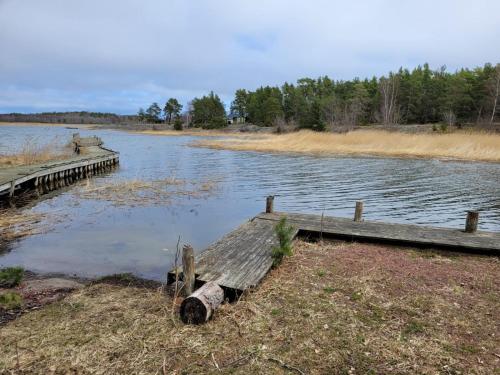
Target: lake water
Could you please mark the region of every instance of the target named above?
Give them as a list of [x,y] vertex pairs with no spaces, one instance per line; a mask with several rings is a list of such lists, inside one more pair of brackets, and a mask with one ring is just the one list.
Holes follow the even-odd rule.
[[[198,252],[226,233],[264,209],[266,195],[276,195],[275,210],[321,214],[352,218],[356,199],[365,201],[365,219],[401,223],[423,224],[455,228],[463,228],[466,209],[480,210],[480,230],[500,231],[500,164],[427,160],[414,160],[362,157],[321,157],[212,150],[188,146],[197,138],[188,136],[170,137],[141,135],[109,130],[78,130],[82,136],[96,134],[104,140],[106,146],[120,152],[120,167],[112,173],[95,178],[113,181],[162,179],[170,176],[191,181],[217,180],[219,186],[212,195],[201,197],[179,196],[167,204],[163,202],[147,207],[115,206],[108,201],[82,199],[76,192],[79,188],[78,184],[49,199],[41,200],[32,210],[66,217],[64,221],[56,224],[46,233],[31,236],[13,244],[10,249],[0,254],[0,266],[19,265],[36,272],[59,272],[91,277],[128,271],[143,277],[162,280],[171,265],[179,235],[181,243],[191,243]],[[76,130],[59,127],[8,127],[0,126],[0,152],[12,149],[30,137],[40,142],[47,142],[57,137],[59,141],[67,141]]]

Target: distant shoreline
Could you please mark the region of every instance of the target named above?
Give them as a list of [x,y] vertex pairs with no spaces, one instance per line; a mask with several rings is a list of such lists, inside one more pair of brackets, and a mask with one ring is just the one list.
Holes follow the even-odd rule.
[[94,124],[87,124],[53,123],[30,122],[0,122],[0,126],[20,126],[18,127],[27,126],[34,126],[57,127],[64,127],[69,128],[73,127],[76,128],[89,129],[93,129],[93,128],[102,126],[104,125]]
[[116,130],[136,134],[159,136],[179,136],[224,137],[224,139],[199,140],[191,144],[197,147],[238,151],[250,151],[272,153],[306,154],[320,156],[370,156],[421,159],[438,159],[500,163],[500,133],[469,130],[460,130],[446,133],[432,132],[429,125],[409,125],[420,130],[405,132],[405,125],[391,127],[387,129],[380,127],[369,127],[365,129],[357,129],[346,133],[316,132],[305,130],[278,135],[271,133],[272,128],[266,128],[245,132],[239,127],[233,127],[211,130],[196,128],[188,128],[181,131],[166,129],[154,130],[104,124],[15,123],[0,122],[0,126],[42,126],[102,130]]

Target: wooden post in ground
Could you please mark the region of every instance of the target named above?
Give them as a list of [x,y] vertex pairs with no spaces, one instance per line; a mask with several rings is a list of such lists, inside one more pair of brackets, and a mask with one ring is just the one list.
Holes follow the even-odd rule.
[[354,220],[355,222],[359,222],[362,221],[363,207],[363,201],[357,201],[356,204],[355,209]]
[[9,190],[9,198],[12,198],[14,196],[16,183],[15,180],[11,182],[11,186]]
[[184,295],[188,296],[194,292],[195,279],[194,253],[193,248],[189,245],[185,245],[183,248],[182,258],[183,268]]
[[218,306],[223,302],[224,296],[224,291],[220,286],[213,282],[207,282],[201,287],[183,301],[180,308],[180,314],[182,321],[186,324],[201,324],[207,322],[211,317]]
[[266,199],[266,213],[273,213],[274,209],[274,196],[268,196]]
[[479,212],[477,211],[468,211],[466,220],[465,231],[467,233],[473,233],[477,231],[479,216]]

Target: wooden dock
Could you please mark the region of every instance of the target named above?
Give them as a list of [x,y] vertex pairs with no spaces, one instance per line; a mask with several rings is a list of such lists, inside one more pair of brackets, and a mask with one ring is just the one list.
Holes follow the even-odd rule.
[[[302,235],[322,236],[352,241],[393,243],[411,247],[440,248],[456,251],[476,252],[500,256],[500,232],[481,232],[467,233],[462,230],[413,225],[386,223],[360,220],[360,213],[357,209],[357,221],[344,218],[324,217],[317,215],[270,212],[260,214],[223,237],[195,257],[195,268],[196,281],[198,285],[213,281],[227,291],[239,293],[257,286],[271,268],[273,263],[271,250],[278,242],[274,229],[280,218],[286,215],[288,223],[293,225],[295,229],[293,236]],[[176,269],[169,272],[169,282],[175,281]],[[182,267],[177,267],[177,273],[182,280]],[[272,212],[272,205],[267,209]]]
[[81,138],[76,134],[73,139],[73,143],[75,148],[75,154],[69,158],[38,164],[4,168],[0,168],[0,197],[13,197],[17,190],[21,190],[42,187],[47,187],[48,190],[53,190],[54,186],[57,186],[57,182],[64,180],[72,181],[90,176],[101,172],[111,168],[119,163],[119,155],[117,152],[104,148],[100,139],[96,137]]

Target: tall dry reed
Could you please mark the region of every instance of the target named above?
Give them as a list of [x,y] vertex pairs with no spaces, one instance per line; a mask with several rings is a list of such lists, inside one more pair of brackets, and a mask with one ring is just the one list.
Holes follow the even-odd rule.
[[5,154],[0,154],[0,165],[7,166],[32,165],[52,160],[58,160],[70,156],[73,152],[70,146],[61,146],[56,138],[47,143],[43,144],[39,143],[37,139],[33,138],[27,138],[19,148],[19,149],[11,153]]
[[221,149],[248,151],[304,153],[330,155],[348,155],[352,154],[363,155],[373,155],[393,157],[428,158],[446,158],[495,162],[500,162],[500,134],[473,132],[461,132],[441,134],[411,134],[383,131],[368,130],[349,132],[344,134],[326,133],[303,131],[281,135],[267,135],[259,137],[234,139],[203,140],[195,143],[197,146]]

